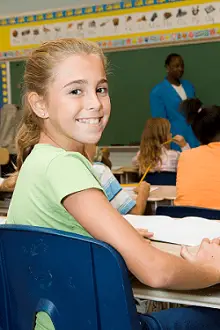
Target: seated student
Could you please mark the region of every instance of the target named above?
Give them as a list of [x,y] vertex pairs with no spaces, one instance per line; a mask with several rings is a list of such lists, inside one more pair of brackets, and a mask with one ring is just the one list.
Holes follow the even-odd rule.
[[110,160],[110,153],[108,148],[102,148],[102,149],[98,147],[95,150],[95,157],[94,155],[95,161],[100,162],[104,164],[110,168],[111,170],[112,164]]
[[181,147],[182,151],[190,148],[182,136],[178,135],[173,138],[170,131],[170,124],[168,120],[163,118],[152,118],[147,120],[141,139],[140,150],[135,157],[132,162],[134,166],[138,166],[140,174],[144,174],[148,166],[150,172],[163,171],[176,172],[178,159],[180,154],[180,152],[170,149],[170,143],[165,143],[171,141],[175,143]]
[[108,148],[103,148],[101,149],[102,155],[102,160],[101,162],[103,163],[111,169],[112,168],[112,164],[110,158],[110,152]]
[[220,107],[215,105],[211,106],[203,106],[201,101],[197,99],[191,99],[183,102],[182,109],[189,124],[191,124],[195,135],[201,143],[201,146],[187,151],[181,154],[178,165],[177,178],[177,197],[174,205],[193,206],[208,208],[220,209],[220,173],[219,169],[220,157]]
[[[27,62],[24,77],[24,114],[17,138],[17,170],[14,176],[16,184],[9,209],[7,223],[38,226],[67,231],[86,236],[91,236],[110,245],[120,253],[131,273],[143,283],[152,287],[173,290],[184,290],[204,288],[220,283],[220,243],[218,239],[211,241],[204,240],[194,255],[184,246],[180,257],[161,251],[150,244],[109,203],[97,178],[93,172],[92,165],[84,155],[84,144],[97,144],[108,121],[111,109],[106,72],[106,58],[97,44],[81,39],[71,38],[45,42],[33,51]],[[167,329],[171,330],[220,329],[220,310],[207,308],[188,307],[188,308],[171,309],[139,316],[141,329],[156,330]],[[39,312],[36,317],[35,330],[55,330],[47,313]]]
[[118,210],[122,214],[133,214],[140,215],[144,214],[146,207],[146,202],[149,196],[150,186],[147,182],[142,182],[136,190],[137,196],[136,200],[133,200],[127,192],[123,190],[120,184],[111,171],[107,166],[100,162],[96,161],[100,159],[99,154],[99,148],[94,144],[90,144],[92,145],[87,144],[85,150],[88,156],[88,158],[93,164],[93,168],[97,177],[98,177],[100,183],[103,188],[108,199],[111,203],[114,208]]

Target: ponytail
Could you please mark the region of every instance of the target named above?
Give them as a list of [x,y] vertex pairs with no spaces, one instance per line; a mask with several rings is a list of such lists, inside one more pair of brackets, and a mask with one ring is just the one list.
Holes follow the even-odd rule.
[[191,126],[194,133],[197,138],[201,144],[205,145],[215,141],[218,141],[220,136],[220,107],[215,105],[211,106],[204,106],[200,100],[196,98],[192,99],[188,99],[182,102],[180,107],[180,111],[185,115],[187,123]]
[[35,145],[39,142],[41,129],[41,119],[32,111],[25,95],[23,100],[24,108],[24,114],[19,127],[17,135],[15,141],[17,157],[15,168],[15,172],[10,175],[9,177],[4,180],[0,187],[0,190],[14,189],[20,169],[25,160],[32,150]]
[[202,110],[202,102],[197,98],[187,99],[183,101],[180,107],[181,112],[185,115],[187,123],[191,125],[195,122]]
[[20,127],[17,134],[15,142],[16,144],[17,156],[17,160],[16,169],[19,171],[23,163],[32,150],[35,145],[39,142],[41,129],[41,121],[39,117],[30,109],[30,105],[26,102],[24,100],[24,104],[25,108],[24,111],[24,115],[22,119]]

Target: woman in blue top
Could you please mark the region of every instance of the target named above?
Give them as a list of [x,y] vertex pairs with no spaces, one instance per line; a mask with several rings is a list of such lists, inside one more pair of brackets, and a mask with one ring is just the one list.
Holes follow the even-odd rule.
[[[167,71],[167,77],[163,81],[153,88],[150,94],[150,105],[151,109],[152,117],[156,117],[165,118],[169,120],[171,125],[171,132],[173,136],[178,135],[182,135],[189,144],[191,148],[196,147],[200,144],[199,143],[194,134],[192,130],[190,125],[188,125],[184,116],[179,110],[179,107],[182,101],[186,99],[195,97],[195,90],[193,85],[189,81],[181,79],[184,73],[184,62],[181,56],[173,53],[168,56],[165,62],[165,66]],[[173,143],[172,148],[175,149],[180,148]]]

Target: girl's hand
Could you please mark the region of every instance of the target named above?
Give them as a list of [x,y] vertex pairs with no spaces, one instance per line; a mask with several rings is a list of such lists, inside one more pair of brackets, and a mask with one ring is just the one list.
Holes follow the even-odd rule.
[[133,191],[137,194],[141,193],[145,195],[145,194],[149,194],[150,190],[150,184],[145,181],[143,181],[139,184],[138,185],[136,188],[135,187]]
[[140,229],[138,228],[136,229],[141,236],[148,239],[148,240],[154,236],[155,235],[151,232],[147,232],[149,231],[146,229]]
[[173,142],[180,146],[181,148],[185,147],[187,143],[186,142],[183,136],[179,135],[175,135],[177,136],[173,137]]
[[208,238],[204,238],[199,248],[199,249],[196,254],[194,253],[189,252],[189,250],[184,245],[181,250],[181,254],[182,258],[192,263],[196,264],[196,263],[205,265],[210,266],[213,268],[217,275],[218,273],[219,275],[219,282],[220,280],[220,242],[219,238],[213,239],[211,242]]

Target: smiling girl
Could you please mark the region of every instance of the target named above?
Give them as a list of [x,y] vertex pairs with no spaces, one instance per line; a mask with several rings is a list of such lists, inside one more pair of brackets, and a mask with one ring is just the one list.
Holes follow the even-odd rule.
[[[106,61],[102,51],[96,44],[83,40],[71,38],[48,42],[44,44],[34,51],[27,62],[24,78],[25,91],[24,98],[24,117],[16,140],[17,148],[17,171],[13,177],[17,180],[10,207],[7,222],[11,224],[22,224],[47,227],[73,232],[86,236],[90,235],[111,245],[121,254],[131,272],[142,282],[155,288],[178,289],[194,289],[206,287],[218,283],[220,279],[220,248],[218,240],[211,242],[203,241],[197,254],[192,256],[185,247],[181,250],[182,258],[162,252],[152,246],[114,209],[105,196],[88,160],[84,155],[84,144],[96,144],[99,140],[106,125],[110,114],[110,103],[106,73]],[[209,328],[213,330],[220,328],[220,314],[219,310],[196,308],[185,308],[139,316],[143,329],[205,329]],[[55,329],[46,313],[39,313],[36,322],[36,330]]]

